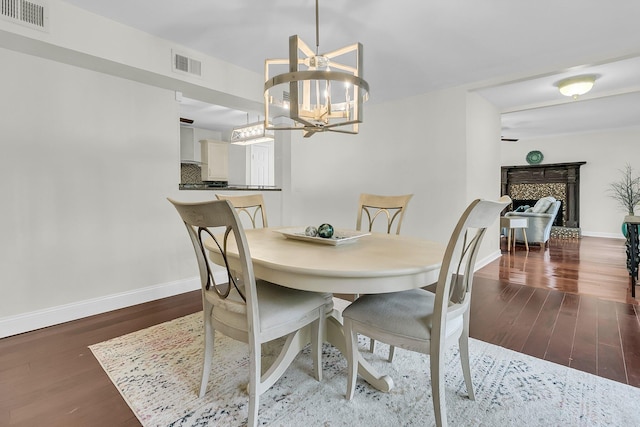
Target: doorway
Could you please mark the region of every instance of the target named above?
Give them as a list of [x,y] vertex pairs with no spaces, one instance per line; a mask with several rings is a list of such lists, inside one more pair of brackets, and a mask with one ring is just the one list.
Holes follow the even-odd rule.
[[250,152],[250,185],[265,186],[273,186],[275,179],[273,155],[274,151],[274,145],[272,141],[267,143],[252,144]]

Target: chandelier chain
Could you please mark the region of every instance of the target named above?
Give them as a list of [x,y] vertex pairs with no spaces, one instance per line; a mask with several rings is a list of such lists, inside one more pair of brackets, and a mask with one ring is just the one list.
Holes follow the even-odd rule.
[[320,54],[319,53],[319,5],[318,7],[319,0],[316,0],[316,6],[315,10],[316,20],[316,55]]

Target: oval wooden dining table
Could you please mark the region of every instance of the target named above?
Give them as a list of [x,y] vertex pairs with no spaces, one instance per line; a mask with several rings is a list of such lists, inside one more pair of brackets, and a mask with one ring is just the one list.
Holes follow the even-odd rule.
[[[260,228],[245,230],[256,278],[294,289],[318,292],[348,294],[367,294],[392,292],[412,289],[436,283],[445,249],[443,244],[414,237],[382,233],[372,233],[335,245],[323,244],[316,241],[305,241],[288,237],[282,233],[283,228]],[[344,354],[346,347],[340,308],[335,308],[327,318],[326,341],[332,344]],[[382,391],[388,391],[394,386],[391,377],[379,375],[367,361],[360,356],[358,373],[373,386]],[[217,246],[210,240],[205,242],[212,261],[219,265],[225,264]],[[231,269],[239,267],[236,245],[230,240],[227,249],[227,257]],[[291,359],[309,342],[308,335],[290,348]]]

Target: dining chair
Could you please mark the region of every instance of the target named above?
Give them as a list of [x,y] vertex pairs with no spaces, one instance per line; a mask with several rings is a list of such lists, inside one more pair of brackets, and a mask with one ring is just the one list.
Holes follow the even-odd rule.
[[229,200],[240,215],[245,214],[249,217],[253,228],[257,228],[258,222],[258,214],[260,214],[261,222],[261,226],[265,228],[268,227],[265,204],[264,199],[262,194],[257,193],[257,194],[244,195],[240,196],[235,196],[216,194],[217,200]]
[[[367,231],[373,231],[377,218],[386,218],[386,224],[380,220],[378,224],[382,223],[387,233],[391,234],[393,226],[395,229],[395,234],[399,234],[406,209],[413,194],[390,196],[378,195],[362,193],[359,198],[359,202],[356,227],[357,230],[362,230],[362,224],[363,214],[366,214],[367,226]],[[388,356],[388,361],[392,362],[394,354],[394,347],[390,345]],[[370,352],[374,353],[375,345],[375,339],[370,339]],[[359,297],[359,294],[354,297]]]
[[[288,355],[287,351],[291,345],[299,340],[302,329],[311,325],[311,353],[313,357],[314,375],[319,382],[322,378],[321,352],[326,313],[331,311],[333,306],[331,295],[290,289],[260,280],[256,280],[244,230],[235,209],[229,200],[218,200],[195,203],[184,203],[168,199],[176,208],[186,227],[196,255],[201,282],[205,340],[203,356],[203,366],[199,397],[203,397],[207,390],[214,352],[214,335],[216,331],[234,339],[248,343],[250,361],[248,390],[249,396],[248,425],[257,426],[259,396],[267,390],[281,377],[296,355]],[[204,244],[204,239],[212,239],[222,253],[227,272],[226,283],[218,283],[211,271]],[[261,375],[261,344],[286,336],[282,350],[271,366]],[[233,275],[230,270],[226,254],[227,244],[232,245],[237,245],[240,266],[234,266]],[[216,237],[214,232],[225,233]]]
[[486,229],[499,217],[500,213],[511,201],[509,197],[504,196],[497,201],[476,200],[471,203],[460,217],[447,245],[434,293],[420,288],[411,290],[384,294],[372,294],[361,296],[343,311],[348,371],[346,398],[352,400],[357,376],[358,333],[401,348],[430,355],[431,383],[436,426],[447,426],[444,390],[444,351],[458,340],[463,373],[468,396],[474,401],[474,394],[469,363],[468,341],[469,329],[469,311],[475,262]]
[[386,218],[386,232],[390,234],[395,225],[395,234],[399,234],[402,223],[407,206],[413,194],[393,196],[387,196],[362,193],[359,198],[359,202],[356,227],[357,230],[362,230],[362,224],[363,214],[366,214],[367,224],[366,229],[373,232],[374,224],[378,218]]

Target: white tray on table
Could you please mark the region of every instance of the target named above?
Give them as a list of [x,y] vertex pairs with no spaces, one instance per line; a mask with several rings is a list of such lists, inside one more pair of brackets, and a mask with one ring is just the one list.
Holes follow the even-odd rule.
[[287,238],[315,243],[335,246],[338,245],[354,242],[358,239],[364,236],[370,235],[370,233],[356,230],[334,229],[334,235],[330,238],[314,237],[305,235],[305,227],[294,227],[290,228],[286,228],[274,230],[282,234]]

